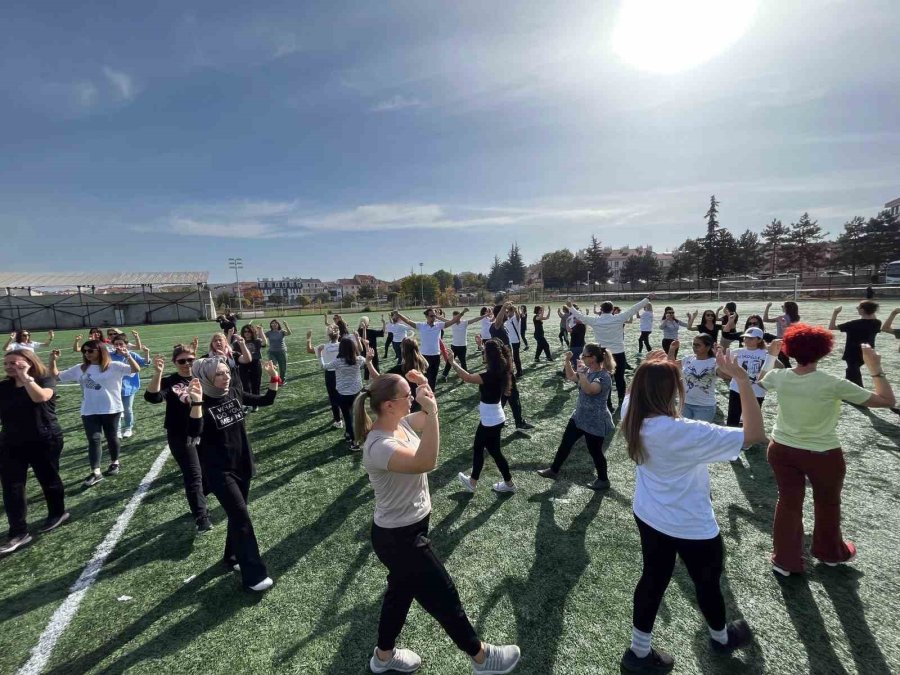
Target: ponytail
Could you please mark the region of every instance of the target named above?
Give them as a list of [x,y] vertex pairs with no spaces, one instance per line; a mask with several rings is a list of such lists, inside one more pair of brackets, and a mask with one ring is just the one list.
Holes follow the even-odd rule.
[[352,415],[354,428],[355,440],[358,444],[362,445],[372,427],[372,421],[366,410],[366,400],[372,397],[368,388],[364,388],[355,398],[352,409]]

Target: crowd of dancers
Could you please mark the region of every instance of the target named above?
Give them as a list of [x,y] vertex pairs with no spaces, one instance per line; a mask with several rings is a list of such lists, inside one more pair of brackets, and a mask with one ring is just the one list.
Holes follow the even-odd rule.
[[[749,643],[753,632],[744,620],[728,621],[721,589],[724,548],[710,498],[709,463],[737,460],[743,449],[768,441],[767,455],[779,490],[773,526],[772,570],[778,577],[803,573],[803,502],[807,480],[812,484],[815,512],[811,555],[828,566],[851,562],[858,552],[840,531],[840,500],[846,466],[837,433],[842,403],[900,411],[874,343],[879,331],[898,337],[896,308],[882,325],[873,300],[858,303],[858,318],[838,324],[841,307],[835,308],[828,328],[802,322],[797,302],[786,301],[777,315],[770,313],[772,303],[740,324],[736,303],[678,318],[672,306],[663,308],[657,324],[652,295],[623,310],[607,301],[589,311],[570,301],[557,309],[562,364],[558,374],[576,385],[577,399],[551,464],[536,473],[556,480],[578,439],[583,438],[597,474],[586,485],[597,492],[611,488],[604,447],[619,427],[636,470],[633,510],[644,562],[634,594],[632,640],[620,663],[627,673],[660,673],[674,668],[674,657],[652,646],[652,627],[679,556],[693,581],[713,651],[730,652]],[[525,307],[508,303],[480,309],[478,318],[467,318],[468,308],[446,316],[440,308],[427,308],[420,322],[395,311],[375,329],[366,316],[351,330],[340,314],[325,315],[325,341],[314,346],[313,331],[306,332],[306,349],[321,365],[334,428],[342,429],[350,452],[359,452],[376,496],[371,546],[389,574],[370,665],[372,672],[413,672],[422,664],[419,655],[396,644],[414,599],[437,620],[478,673],[510,673],[521,656],[517,645],[496,646],[483,641],[466,615],[453,580],[427,538],[431,505],[427,474],[438,465],[441,441],[439,385],[453,375],[478,389],[478,424],[473,433],[471,471],[456,476],[464,491],[476,492],[488,454],[502,477],[491,489],[512,494],[519,490],[501,443],[508,404],[519,435],[535,427],[524,418],[518,382],[528,375],[521,358],[528,349],[529,313],[535,361],[556,361],[543,325],[554,313],[550,306]],[[249,414],[273,403],[287,378],[287,322],[272,320],[267,330],[229,314],[216,318],[221,328],[201,351],[199,338],[172,348],[170,374],[164,357],[151,357],[138,332],[94,328],[73,342],[82,362],[59,371],[60,349],[51,349],[46,366],[35,350],[52,346],[52,330],[41,344],[25,329],[11,334],[4,350],[5,379],[0,382],[0,477],[10,533],[0,555],[8,555],[33,542],[26,523],[26,477],[30,466],[42,489],[49,514],[39,532],[48,533],[70,520],[58,467],[65,440],[56,416],[57,383],[78,383],[90,471],[83,484],[88,489],[121,471],[121,444],[135,433],[134,399],[141,388],[140,370],[153,370],[143,397],[149,404],[165,404],[164,424],[168,445],[182,473],[185,493],[199,535],[213,530],[206,497],[215,494],[228,519],[223,565],[240,574],[244,588],[261,593],[272,587],[253,527],[247,500],[256,462],[245,430]],[[844,379],[817,369],[818,363],[834,349],[834,330],[844,333]],[[767,392],[777,392],[777,420],[767,438],[761,410]],[[715,424],[717,381],[729,382],[725,425]],[[639,323],[635,368],[628,362],[624,326]],[[682,335],[690,339],[690,351],[681,357]],[[470,353],[469,326],[475,326],[475,349]],[[653,347],[655,329],[661,331],[661,350]],[[103,471],[103,440],[110,460]],[[863,389],[864,369],[874,385]],[[269,387],[260,391],[264,373]]]

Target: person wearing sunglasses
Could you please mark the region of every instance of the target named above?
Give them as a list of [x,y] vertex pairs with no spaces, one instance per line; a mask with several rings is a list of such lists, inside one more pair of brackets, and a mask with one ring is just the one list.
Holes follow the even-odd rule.
[[11,332],[7,342],[4,348],[5,352],[24,350],[34,351],[43,346],[45,347],[51,344],[55,336],[54,330],[48,331],[48,338],[46,342],[40,342],[32,341],[30,331],[24,330]]
[[50,374],[61,382],[78,382],[82,391],[81,416],[88,442],[88,453],[91,472],[84,481],[84,487],[91,487],[104,479],[100,467],[102,457],[102,440],[106,439],[111,459],[106,475],[117,475],[120,471],[119,453],[120,445],[117,435],[118,421],[123,411],[122,393],[122,380],[129,375],[140,371],[141,367],[132,357],[126,346],[120,344],[115,350],[125,358],[124,362],[113,361],[105,345],[90,339],[81,347],[82,363],[59,373],[57,363],[60,353],[56,348],[50,354]]
[[164,424],[168,445],[182,473],[185,494],[199,534],[203,534],[212,529],[213,525],[209,517],[201,467],[196,446],[188,443],[188,433],[190,410],[189,386],[191,381],[191,369],[195,359],[195,350],[189,345],[178,344],[173,348],[172,359],[177,371],[164,377],[165,359],[160,355],[153,361],[154,371],[153,376],[144,395],[144,399],[151,404],[166,403]]

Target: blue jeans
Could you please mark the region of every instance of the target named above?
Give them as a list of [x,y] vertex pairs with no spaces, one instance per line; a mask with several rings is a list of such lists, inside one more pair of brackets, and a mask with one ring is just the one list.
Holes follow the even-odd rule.
[[124,395],[121,396],[123,407],[123,414],[119,419],[118,428],[120,431],[125,430],[129,430],[133,428],[134,418],[133,412],[134,394],[128,396]]
[[703,406],[684,403],[682,414],[683,418],[712,422],[715,416],[716,410],[716,406]]

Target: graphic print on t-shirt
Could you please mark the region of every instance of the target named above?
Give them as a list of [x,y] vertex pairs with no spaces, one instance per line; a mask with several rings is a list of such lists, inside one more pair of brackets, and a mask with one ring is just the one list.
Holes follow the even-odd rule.
[[220,404],[209,406],[208,411],[216,423],[217,430],[221,430],[239,422],[243,421],[244,417],[243,407],[237,399],[231,399]]
[[715,360],[710,365],[709,360],[700,361],[694,360],[683,365],[684,382],[686,387],[686,395],[696,388],[699,389],[698,394],[707,397],[714,391],[716,379],[708,377],[710,370],[715,370]]
[[83,388],[84,386],[93,390],[102,390],[102,385],[94,381],[88,373],[85,373],[81,380]]

